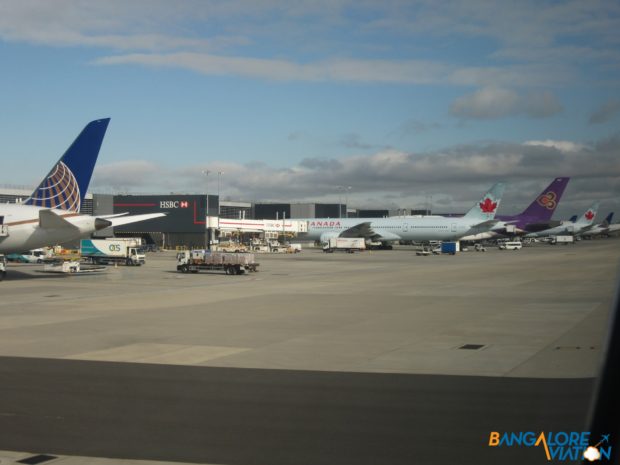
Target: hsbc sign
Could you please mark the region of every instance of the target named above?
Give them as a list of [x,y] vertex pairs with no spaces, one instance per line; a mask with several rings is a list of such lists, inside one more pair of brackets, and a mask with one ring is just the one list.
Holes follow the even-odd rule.
[[[132,214],[159,213],[166,213],[165,217],[156,218],[139,223],[125,225],[114,228],[120,232],[136,232],[141,231],[171,233],[191,233],[204,234],[205,230],[204,222],[206,215],[205,207],[206,203],[205,195],[191,194],[162,194],[160,195],[132,195],[114,196],[113,205],[115,214],[127,213]],[[217,200],[213,197],[209,199],[212,210],[217,207]],[[197,244],[202,242],[195,240]]]
[[187,201],[160,201],[160,209],[167,209],[188,208],[189,206],[189,202]]

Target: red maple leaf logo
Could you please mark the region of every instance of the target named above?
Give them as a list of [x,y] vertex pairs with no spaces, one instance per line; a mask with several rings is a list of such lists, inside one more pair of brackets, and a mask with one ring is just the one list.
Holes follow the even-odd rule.
[[585,214],[585,218],[589,221],[590,221],[594,218],[595,214],[590,210],[588,210]]
[[497,202],[493,202],[490,198],[485,198],[484,201],[479,203],[479,205],[483,213],[494,213],[497,207]]

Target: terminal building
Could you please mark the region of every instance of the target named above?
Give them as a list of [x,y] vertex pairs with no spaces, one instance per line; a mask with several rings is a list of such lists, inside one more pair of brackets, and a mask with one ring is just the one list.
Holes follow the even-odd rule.
[[[356,217],[371,218],[385,217],[393,215],[418,214],[410,210],[400,210],[393,212],[386,210],[354,210],[341,203],[255,203],[236,201],[220,201],[218,195],[190,194],[140,195],[88,194],[82,201],[80,212],[84,214],[99,216],[121,214],[133,215],[151,213],[166,213],[163,217],[141,222],[101,230],[96,233],[97,237],[141,237],[144,243],[168,248],[181,247],[202,248],[212,240],[217,240],[221,230],[239,228],[239,230],[265,227],[276,228],[276,223],[265,221],[262,227],[260,222],[236,222],[233,220],[279,220],[282,231],[291,232],[304,230],[294,223],[281,221],[312,218],[349,218]],[[31,189],[11,187],[0,188],[0,202],[18,203],[30,197]],[[207,229],[207,218],[211,218]],[[221,221],[228,218],[232,221]]]

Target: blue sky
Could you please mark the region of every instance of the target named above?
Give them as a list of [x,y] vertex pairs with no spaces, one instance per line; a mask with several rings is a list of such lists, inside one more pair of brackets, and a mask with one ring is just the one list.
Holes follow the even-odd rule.
[[420,207],[431,194],[437,211],[462,210],[497,179],[508,183],[503,212],[510,213],[525,206],[554,176],[573,175],[560,210],[569,215],[600,199],[603,210],[620,207],[620,6],[616,1],[533,2],[443,1],[186,1],[0,1],[0,20],[2,184],[34,185],[90,119],[112,117],[91,188],[99,192],[202,192],[206,182],[202,170],[221,171],[222,196],[243,200],[337,201],[343,186],[350,186],[350,206]]

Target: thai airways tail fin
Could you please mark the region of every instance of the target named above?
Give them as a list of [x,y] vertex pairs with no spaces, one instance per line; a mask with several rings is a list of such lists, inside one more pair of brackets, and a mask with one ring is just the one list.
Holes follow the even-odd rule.
[[555,210],[570,179],[570,177],[559,177],[554,179],[524,211],[521,215],[531,217],[535,217],[543,221],[550,220]]
[[475,204],[464,216],[464,218],[477,219],[475,220],[485,221],[494,219],[496,213],[502,198],[505,186],[503,183],[497,183],[488,191],[487,191],[480,201]]
[[110,118],[91,121],[82,131],[60,159],[53,167],[48,174],[34,191],[24,204],[68,211],[79,212],[82,201],[87,191]]
[[579,224],[592,225],[597,213],[599,206],[599,202],[595,202],[589,209],[587,209],[585,213],[577,220],[576,224]]

